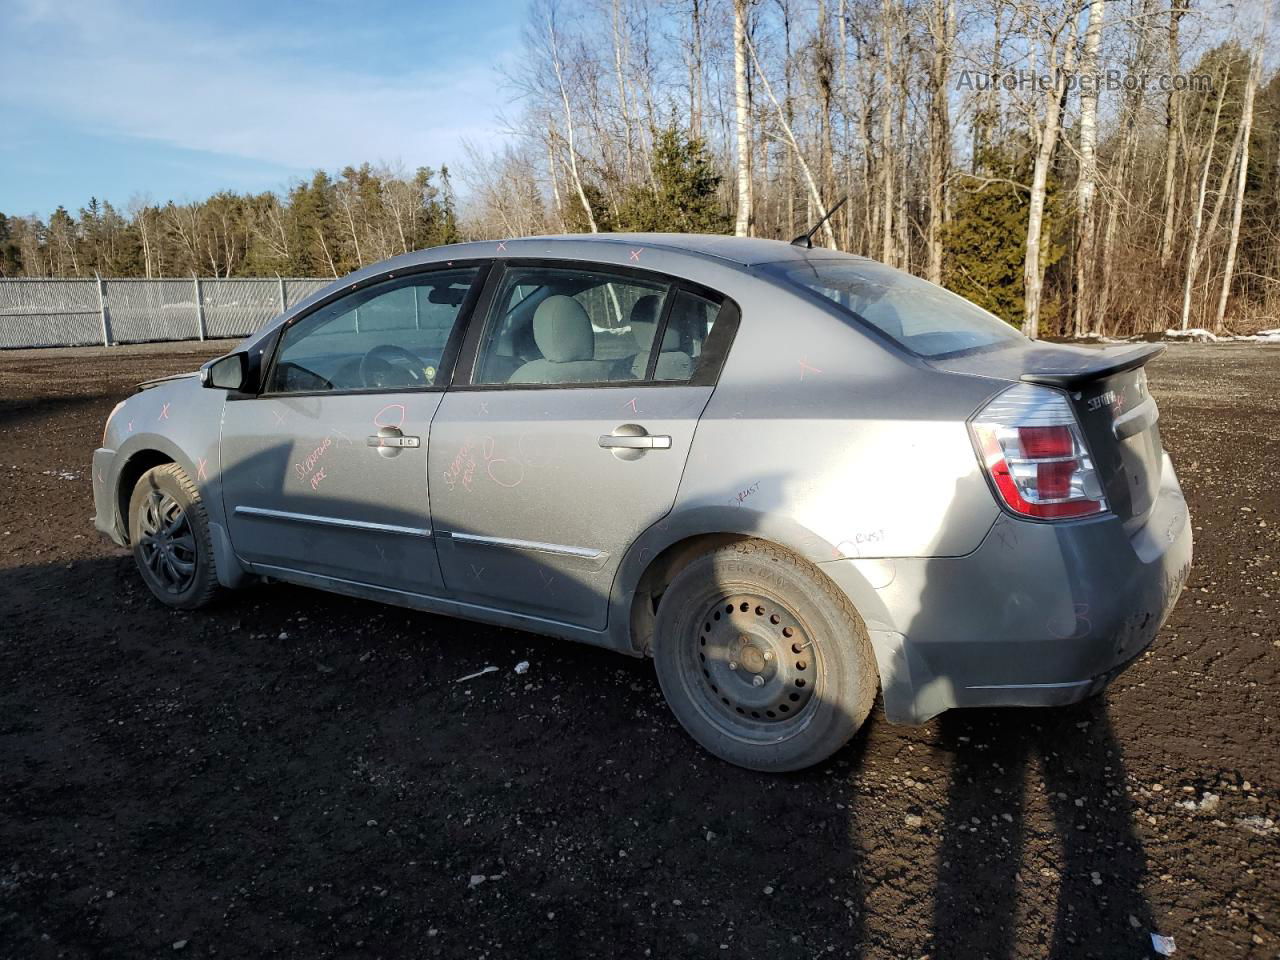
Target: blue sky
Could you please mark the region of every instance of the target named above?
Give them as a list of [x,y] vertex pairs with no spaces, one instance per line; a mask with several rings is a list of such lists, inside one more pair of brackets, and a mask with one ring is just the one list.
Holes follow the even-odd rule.
[[47,216],[60,203],[74,211],[95,195],[122,208],[137,194],[156,202],[201,198],[223,188],[244,191],[277,189],[317,168],[332,170],[366,160],[412,168],[461,162],[464,140],[483,147],[501,140],[501,114],[513,114],[513,95],[498,71],[518,56],[527,0],[467,0],[463,2],[236,0],[209,4],[112,0],[0,0],[0,213]]

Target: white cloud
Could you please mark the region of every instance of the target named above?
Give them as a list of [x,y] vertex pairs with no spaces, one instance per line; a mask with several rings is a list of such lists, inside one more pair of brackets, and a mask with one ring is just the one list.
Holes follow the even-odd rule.
[[[457,162],[462,156],[461,141],[492,142],[498,137],[496,116],[506,99],[492,65],[468,62],[454,49],[422,50],[422,68],[382,76],[348,68],[330,43],[308,43],[307,30],[342,33],[344,26],[326,15],[324,24],[296,23],[296,35],[285,37],[267,30],[187,23],[126,11],[113,2],[32,0],[0,17],[6,39],[0,97],[93,132],[156,141],[182,148],[214,152],[301,169],[338,167],[363,160],[402,161],[407,167]],[[377,32],[362,32],[358,7],[350,6],[352,42],[376,42]]]

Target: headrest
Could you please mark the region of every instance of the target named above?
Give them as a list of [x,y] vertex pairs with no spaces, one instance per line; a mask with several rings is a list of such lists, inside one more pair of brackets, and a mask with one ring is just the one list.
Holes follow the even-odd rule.
[[[647,353],[651,348],[656,333],[657,323],[637,322],[633,321],[631,326],[633,336],[636,341],[639,353]],[[669,325],[664,334],[661,352],[677,351],[681,349],[679,331]]]
[[[632,332],[640,353],[648,352],[651,348],[657,329],[661,299],[655,295],[645,295],[638,300],[631,310],[630,321]],[[680,351],[680,332],[669,324],[663,338],[662,351]]]
[[534,312],[533,325],[534,340],[545,359],[557,363],[594,359],[595,339],[591,322],[584,308],[575,300],[565,295],[551,295],[541,302]]
[[656,324],[659,317],[659,310],[662,303],[658,295],[650,294],[640,297],[630,310],[629,320],[631,324],[641,323]]

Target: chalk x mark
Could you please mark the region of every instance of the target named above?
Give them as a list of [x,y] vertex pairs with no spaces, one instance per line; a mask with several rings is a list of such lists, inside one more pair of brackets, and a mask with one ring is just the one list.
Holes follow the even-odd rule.
[[802,360],[798,361],[801,369],[800,378],[802,382],[805,378],[806,372],[810,372],[816,374],[820,374],[824,371],[809,364]]

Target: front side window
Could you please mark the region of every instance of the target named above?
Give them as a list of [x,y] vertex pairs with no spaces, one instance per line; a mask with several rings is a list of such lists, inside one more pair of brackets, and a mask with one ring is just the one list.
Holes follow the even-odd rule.
[[435,386],[444,352],[460,316],[462,305],[480,269],[471,267],[397,277],[349,294],[313,312],[285,329],[266,392],[282,393],[425,388]]
[[1021,340],[1022,336],[1013,327],[967,300],[924,280],[873,261],[832,260],[787,261],[766,266],[767,270],[788,284],[820,295],[839,305],[847,315],[874,327],[911,352],[926,358]]

